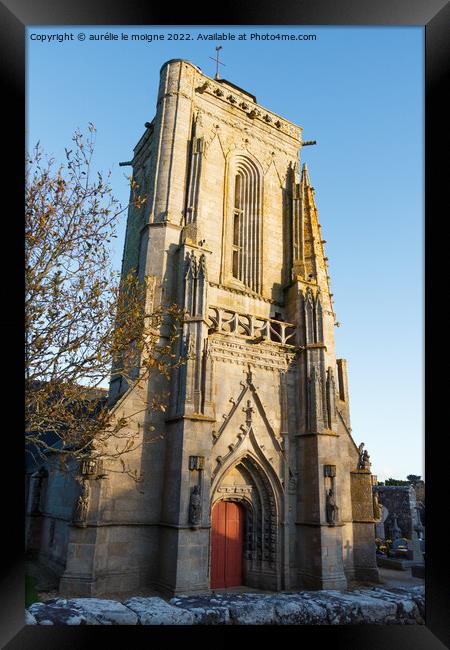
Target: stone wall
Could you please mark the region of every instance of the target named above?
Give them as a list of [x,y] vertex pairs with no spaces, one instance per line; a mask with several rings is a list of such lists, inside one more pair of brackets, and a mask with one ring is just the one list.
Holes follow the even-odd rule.
[[25,622],[29,625],[228,625],[385,625],[424,624],[425,608],[424,587],[406,588],[365,588],[348,592],[326,591],[274,594],[270,596],[252,593],[246,594],[215,594],[211,596],[177,597],[168,602],[158,597],[134,597],[122,602],[107,600],[78,598],[70,600],[58,599],[31,605],[26,612]]
[[[70,473],[49,467],[49,471],[45,470],[45,476],[37,486],[31,477],[28,498],[26,529],[27,534],[26,547],[28,553],[38,556],[39,560],[58,574],[62,574],[66,563],[69,528],[71,524],[73,509],[78,492],[77,485]],[[34,497],[35,504],[30,503]]]

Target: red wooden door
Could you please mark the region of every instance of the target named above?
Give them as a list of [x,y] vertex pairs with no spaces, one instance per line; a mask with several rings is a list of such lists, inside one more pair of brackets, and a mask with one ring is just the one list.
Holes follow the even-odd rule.
[[219,501],[212,510],[211,563],[211,589],[238,586],[242,585],[243,530],[244,525],[243,508],[239,504],[229,501]]

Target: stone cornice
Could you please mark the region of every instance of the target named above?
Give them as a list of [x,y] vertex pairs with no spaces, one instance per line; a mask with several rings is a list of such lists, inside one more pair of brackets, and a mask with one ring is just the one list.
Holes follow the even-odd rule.
[[275,113],[264,108],[250,99],[246,99],[237,91],[209,78],[204,75],[197,74],[204,78],[204,82],[199,84],[195,89],[196,93],[210,95],[235,108],[239,109],[251,119],[270,127],[276,132],[286,135],[301,143],[302,135],[302,128],[296,125]]
[[[160,522],[156,525],[163,527],[166,527],[178,529],[183,530],[190,530],[194,527],[191,525],[184,525],[176,524],[165,522]],[[212,525],[196,525],[195,528],[196,530],[203,529],[210,529]]]
[[140,235],[141,234],[148,228],[163,227],[168,227],[173,228],[180,231],[182,230],[183,226],[174,223],[169,221],[164,221],[156,222],[152,221],[154,222],[148,222],[143,225],[140,231]]
[[[189,525],[184,525],[174,524],[166,522],[145,522],[133,521],[135,522],[127,521],[104,521],[100,522],[87,522],[86,528],[115,527],[121,526],[148,527],[168,527],[180,529],[190,529],[193,527]],[[208,529],[212,526],[208,525],[201,525],[195,528],[202,529]]]
[[283,303],[265,297],[260,294],[253,292],[249,290],[239,289],[231,287],[215,282],[209,281],[209,285],[216,288],[229,292],[250,297],[260,301],[276,305],[282,307],[286,306]]
[[326,522],[310,522],[306,521],[302,522],[298,521],[295,521],[295,525],[301,526],[320,527],[342,527],[346,525],[348,523],[353,523],[351,522],[339,522],[334,524],[330,524]]
[[193,413],[191,414],[179,414],[167,417],[165,420],[166,423],[170,423],[183,420],[197,421],[212,422],[216,422],[216,419],[202,414]]
[[325,431],[321,432],[317,432],[299,433],[294,436],[298,438],[303,437],[326,436],[334,437],[337,438],[341,436],[338,434],[332,431]]

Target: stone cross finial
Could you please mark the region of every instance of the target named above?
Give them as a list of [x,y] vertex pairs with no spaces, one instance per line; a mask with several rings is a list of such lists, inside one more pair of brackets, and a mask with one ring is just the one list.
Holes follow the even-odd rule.
[[222,46],[216,46],[216,50],[217,54],[216,53],[216,58],[212,57],[208,57],[210,58],[216,62],[216,67],[215,80],[218,80],[219,78],[219,64],[222,65],[226,65],[220,61],[219,60],[219,52],[222,48],[223,50]]

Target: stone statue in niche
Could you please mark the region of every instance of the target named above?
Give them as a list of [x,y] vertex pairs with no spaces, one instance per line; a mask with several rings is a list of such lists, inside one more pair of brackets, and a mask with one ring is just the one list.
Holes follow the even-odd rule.
[[85,527],[89,505],[90,495],[90,491],[89,480],[83,479],[81,486],[81,492],[76,502],[73,520],[73,523],[81,527]]
[[382,515],[382,507],[379,503],[378,496],[378,492],[374,490],[373,493],[373,505],[374,519],[378,521],[381,521]]
[[338,510],[335,499],[334,494],[331,487],[327,493],[326,500],[326,517],[328,524],[335,524],[337,520]]
[[289,481],[288,486],[289,484],[289,490],[293,490],[292,491],[296,490],[297,484],[297,479],[295,474],[290,470],[289,471]]
[[252,404],[250,400],[247,400],[247,406],[241,410],[245,411],[246,417],[246,423],[248,427],[252,424],[252,418],[254,411],[253,407],[252,409]]
[[191,493],[189,508],[189,522],[191,526],[196,527],[200,525],[201,521],[201,497],[200,490],[198,485],[195,485]]

